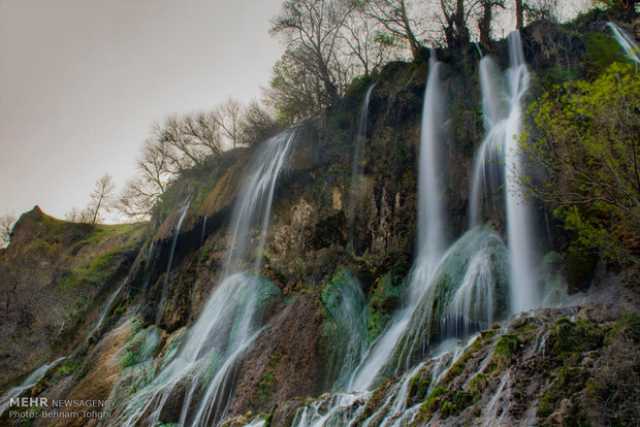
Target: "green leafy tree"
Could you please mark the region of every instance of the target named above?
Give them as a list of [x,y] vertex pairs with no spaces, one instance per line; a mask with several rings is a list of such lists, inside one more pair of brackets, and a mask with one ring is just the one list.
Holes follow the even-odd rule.
[[570,82],[547,93],[532,107],[538,136],[529,149],[532,157],[542,163],[549,175],[543,184],[532,187],[539,196],[555,208],[555,213],[564,221],[566,228],[574,233],[575,239],[573,243],[583,250],[596,250],[610,260],[638,262],[640,240],[640,79],[633,65],[621,63],[615,63],[593,81]]

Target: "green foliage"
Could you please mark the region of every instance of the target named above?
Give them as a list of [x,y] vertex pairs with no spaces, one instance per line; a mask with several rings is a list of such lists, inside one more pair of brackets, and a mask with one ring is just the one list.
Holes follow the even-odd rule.
[[613,62],[625,62],[625,57],[622,50],[615,40],[610,35],[599,32],[591,32],[585,35],[586,53],[585,64],[588,70],[588,74],[596,76],[600,74],[608,68]]
[[609,261],[621,263],[637,262],[640,230],[640,117],[640,79],[633,66],[616,62],[610,66],[594,81],[580,81],[567,83],[546,93],[532,108],[539,137],[536,142],[527,147],[533,157],[544,166],[549,176],[542,185],[532,186],[532,190],[545,201],[555,207],[554,214],[564,222],[565,227],[572,235],[571,247],[575,254],[587,256],[597,250]]

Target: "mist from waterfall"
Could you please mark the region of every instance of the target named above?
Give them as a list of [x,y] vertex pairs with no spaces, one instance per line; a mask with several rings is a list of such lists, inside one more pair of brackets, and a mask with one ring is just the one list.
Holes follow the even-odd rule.
[[[174,358],[166,363],[152,382],[132,397],[124,411],[116,420],[117,425],[133,426],[142,421],[153,425],[170,420],[162,420],[162,411],[167,402],[183,397],[179,425],[202,426],[219,425],[225,418],[228,406],[233,398],[234,378],[240,360],[260,333],[261,307],[265,301],[279,292],[277,288],[259,277],[264,246],[268,231],[274,195],[278,179],[286,165],[289,153],[295,137],[295,130],[289,130],[263,143],[254,154],[249,166],[247,178],[238,195],[233,209],[230,240],[222,276],[194,325],[189,330]],[[259,230],[258,236],[253,236],[252,229]]]

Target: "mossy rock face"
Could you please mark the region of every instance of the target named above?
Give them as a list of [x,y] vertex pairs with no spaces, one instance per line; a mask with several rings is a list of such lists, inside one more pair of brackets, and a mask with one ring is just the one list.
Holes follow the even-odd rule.
[[570,247],[565,255],[565,259],[567,274],[567,279],[570,293],[577,292],[586,289],[590,286],[599,258],[597,254],[578,250],[572,247]]
[[388,272],[376,280],[370,293],[368,305],[368,333],[369,341],[375,340],[385,328],[393,313],[401,304],[402,296],[406,283],[404,279],[393,272]]
[[574,322],[565,317],[557,321],[549,337],[550,347],[555,355],[566,357],[574,353],[579,354],[588,351],[594,350],[602,346],[604,339],[604,333],[600,327],[586,320],[579,320]]

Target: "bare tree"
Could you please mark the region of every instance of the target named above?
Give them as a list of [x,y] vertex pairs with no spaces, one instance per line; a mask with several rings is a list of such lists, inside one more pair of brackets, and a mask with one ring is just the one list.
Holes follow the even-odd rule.
[[493,9],[498,8],[505,9],[505,0],[481,0],[481,15],[478,20],[478,26],[480,43],[486,46],[491,46],[491,37],[493,18]]
[[157,202],[162,193],[153,183],[146,181],[141,177],[137,177],[128,181],[117,202],[117,206],[118,210],[129,218],[135,220],[142,220],[148,218],[154,206]]
[[16,222],[16,217],[12,215],[5,215],[0,217],[0,248],[5,247],[9,245],[11,239],[11,235],[14,225]]
[[365,13],[365,9],[361,7],[348,15],[345,21],[341,34],[341,38],[345,47],[346,56],[353,59],[358,65],[358,69],[366,76],[379,69],[384,63],[388,62],[396,46],[395,38],[384,32],[385,29],[377,19],[373,19],[369,14]]
[[352,11],[354,7],[350,2],[335,0],[286,0],[280,14],[274,19],[271,32],[277,35],[284,35],[291,60],[297,61],[301,68],[314,75],[322,82],[323,90],[329,104],[335,102],[341,94],[349,79],[338,56],[337,48],[340,38],[340,33],[348,16]]
[[460,48],[470,43],[469,21],[479,14],[479,9],[483,0],[440,0],[440,4],[443,21],[443,27],[446,41],[449,48]]
[[90,202],[87,208],[89,215],[91,224],[95,224],[102,221],[104,212],[109,212],[113,207],[115,186],[111,176],[107,174],[105,174],[97,181],[94,189],[90,197]]
[[165,191],[167,182],[179,172],[180,168],[174,168],[170,154],[170,147],[164,141],[155,141],[152,139],[147,139],[143,147],[142,156],[137,164],[142,180],[152,185],[157,191],[161,193]]
[[240,122],[242,110],[241,104],[237,101],[233,99],[229,99],[217,109],[215,113],[215,119],[226,139],[230,142],[232,147],[235,148],[240,144]]
[[90,223],[92,219],[92,212],[88,208],[82,209],[78,209],[77,207],[73,207],[71,210],[66,213],[64,217],[66,221],[70,222],[79,223]]
[[416,59],[420,56],[423,46],[419,38],[425,31],[421,29],[420,23],[425,21],[426,17],[422,16],[418,16],[415,12],[417,5],[410,0],[364,0],[360,6],[365,13],[372,18],[378,21],[387,32],[392,36],[408,43],[412,56]]
[[283,55],[276,63],[273,68],[273,75],[269,88],[266,92],[265,101],[268,105],[278,112],[277,120],[284,125],[291,125],[300,120],[317,114],[328,106],[322,82],[318,76],[309,72],[296,58],[296,52],[288,48]]
[[162,140],[147,139],[144,144],[142,155],[137,164],[139,175],[128,181],[119,197],[116,205],[119,211],[128,217],[134,219],[142,219],[147,217],[170,182],[177,177],[180,171],[180,166],[176,167],[175,162],[170,154],[170,148],[168,144]]
[[244,112],[239,127],[240,141],[244,144],[249,145],[261,142],[278,132],[278,126],[272,116],[256,101],[252,101]]
[[516,24],[516,28],[517,30],[521,30],[524,26],[524,7],[523,0],[515,0],[515,4]]

